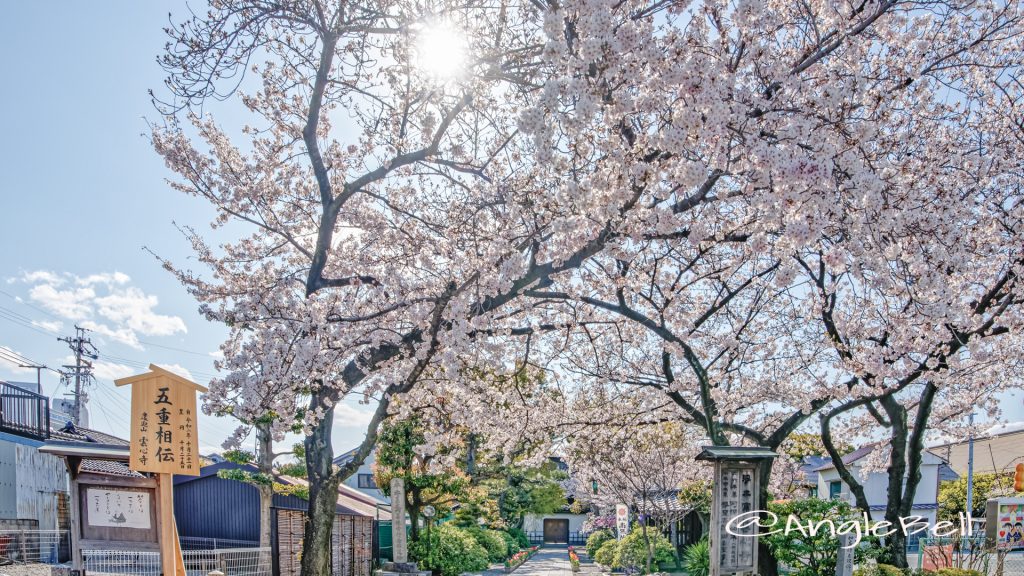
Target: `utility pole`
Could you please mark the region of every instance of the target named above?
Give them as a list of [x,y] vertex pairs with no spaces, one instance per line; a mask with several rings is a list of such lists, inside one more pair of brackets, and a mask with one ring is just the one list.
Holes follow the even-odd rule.
[[68,370],[62,373],[65,382],[69,382],[71,376],[74,376],[74,388],[71,420],[75,425],[79,425],[84,399],[83,388],[92,380],[92,363],[84,358],[94,360],[98,358],[98,351],[86,336],[87,330],[75,325],[76,336],[57,339],[66,343],[75,355],[75,364],[63,366]]
[[46,366],[30,364],[19,364],[19,367],[23,368],[34,369],[37,371],[37,393],[42,395],[43,393],[41,385],[41,370],[48,368]]
[[969,441],[968,464],[968,470],[966,496],[966,515],[969,520],[973,510],[973,498],[974,456],[974,439],[973,428],[975,415],[972,411],[969,418]]

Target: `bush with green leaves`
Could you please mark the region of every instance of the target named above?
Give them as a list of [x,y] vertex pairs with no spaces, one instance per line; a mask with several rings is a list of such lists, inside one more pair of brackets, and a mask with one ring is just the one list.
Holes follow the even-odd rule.
[[935,571],[935,576],[983,576],[981,572],[971,569],[948,567],[944,568],[941,568]]
[[617,569],[621,567],[617,564],[618,560],[618,541],[613,539],[604,542],[592,556],[593,560],[600,565],[608,567],[612,569]]
[[488,551],[480,545],[470,532],[450,524],[442,524],[431,528],[429,537],[424,534],[417,541],[410,545],[411,556],[424,568],[439,572],[444,576],[458,576],[464,572],[483,571],[490,565]]
[[689,546],[683,551],[682,560],[683,568],[688,576],[707,576],[710,572],[710,546],[708,538],[706,537]]
[[500,562],[504,560],[508,557],[508,547],[500,532],[478,527],[464,529],[487,551],[488,559],[492,562]]
[[648,542],[652,553],[652,563],[650,569],[653,573],[658,571],[659,567],[675,564],[675,550],[668,538],[658,529],[653,527],[648,527],[646,531],[647,535],[645,539],[642,527],[638,525],[634,525],[627,536],[618,541],[617,564],[622,567],[634,567],[642,571],[646,571],[648,554]]
[[[844,522],[861,521],[849,503],[839,500],[812,499],[777,502],[769,504],[769,510],[778,517],[778,525],[772,527],[776,533],[763,536],[762,540],[771,548],[777,561],[791,568],[790,576],[834,576],[840,542],[837,534],[843,527]],[[865,535],[855,551],[855,562],[861,563],[871,558],[876,558],[883,552],[876,537]],[[789,523],[791,518],[803,528],[799,530]]]
[[506,557],[510,557],[521,549],[518,541],[515,536],[514,536],[507,531],[498,531],[505,543],[506,549]]
[[589,535],[586,542],[586,548],[587,554],[593,558],[602,545],[609,540],[615,539],[613,533],[609,530],[602,529],[594,532]]
[[879,565],[860,568],[854,571],[854,576],[907,576],[908,571],[895,566],[883,564],[877,564]]
[[508,533],[515,538],[517,542],[520,549],[530,548],[530,542],[528,537],[526,533],[520,528],[513,528],[508,529]]

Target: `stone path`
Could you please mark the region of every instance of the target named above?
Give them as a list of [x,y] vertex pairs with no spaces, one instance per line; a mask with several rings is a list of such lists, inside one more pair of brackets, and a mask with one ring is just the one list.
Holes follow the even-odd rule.
[[514,576],[571,576],[572,572],[568,557],[568,552],[566,548],[542,548],[524,564],[514,571]]

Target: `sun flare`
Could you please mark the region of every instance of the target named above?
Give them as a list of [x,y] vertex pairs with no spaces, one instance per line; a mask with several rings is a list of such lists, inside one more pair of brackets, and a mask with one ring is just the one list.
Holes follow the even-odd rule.
[[441,79],[451,79],[460,75],[464,70],[468,56],[465,35],[449,23],[437,23],[432,25],[425,26],[419,31],[416,41],[416,62],[418,67],[431,76]]

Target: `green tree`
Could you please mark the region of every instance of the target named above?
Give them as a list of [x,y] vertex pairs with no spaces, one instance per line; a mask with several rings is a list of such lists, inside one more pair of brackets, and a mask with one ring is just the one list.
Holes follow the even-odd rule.
[[[779,532],[762,537],[780,563],[790,567],[792,576],[834,576],[840,542],[836,533],[844,521],[858,521],[859,517],[849,503],[838,500],[813,499],[787,501],[769,504],[769,510],[779,518],[779,525],[773,527]],[[865,535],[861,539],[869,546],[858,546],[855,551],[855,560],[859,562],[878,556],[882,551],[877,545],[877,538]],[[803,531],[792,529],[786,530],[787,520],[792,517],[803,527]],[[811,524],[817,529],[806,529]],[[831,522],[831,526],[822,523],[826,521]]]
[[[973,494],[971,515],[976,518],[984,517],[986,502],[989,498],[1014,495],[1012,474],[981,473],[973,476]],[[944,482],[939,486],[938,501],[938,520],[957,521],[959,517],[966,510],[967,504],[967,476]]]
[[410,538],[414,541],[419,540],[419,519],[425,506],[430,505],[443,515],[464,495],[469,484],[469,478],[459,469],[448,469],[437,472],[431,471],[431,456],[418,453],[417,448],[425,443],[425,437],[419,422],[415,418],[407,420],[388,421],[383,424],[379,433],[374,474],[376,483],[384,493],[390,496],[390,481],[394,478],[403,478],[405,486],[406,507],[411,521]]
[[541,515],[560,511],[568,505],[566,494],[560,482],[568,477],[551,461],[537,467],[525,467],[514,465],[493,465],[486,471],[488,478],[483,483],[491,497],[495,499],[500,514],[506,525],[513,528],[522,528],[525,516],[529,513]]

